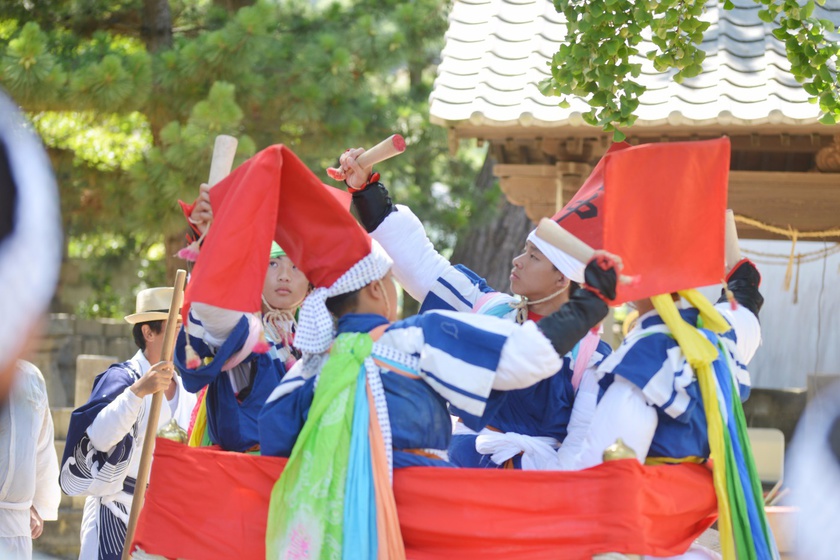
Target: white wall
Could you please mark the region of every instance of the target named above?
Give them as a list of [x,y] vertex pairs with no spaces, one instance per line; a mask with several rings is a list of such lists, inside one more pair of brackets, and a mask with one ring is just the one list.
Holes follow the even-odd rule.
[[[840,252],[820,261],[801,265],[799,276],[798,303],[794,303],[795,266],[790,291],[783,291],[786,264],[757,264],[763,278],[761,288],[765,303],[760,315],[762,327],[763,343],[749,366],[754,387],[774,388],[806,387],[808,375],[813,373],[840,374]],[[790,254],[790,242],[776,241],[742,240],[742,248],[751,250],[777,254]],[[797,242],[796,253],[808,253],[834,245],[820,242]],[[702,290],[710,297],[719,297],[718,288]],[[763,261],[769,259],[754,257]]]

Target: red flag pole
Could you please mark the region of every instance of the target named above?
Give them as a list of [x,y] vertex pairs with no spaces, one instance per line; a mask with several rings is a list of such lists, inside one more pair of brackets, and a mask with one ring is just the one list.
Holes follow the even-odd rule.
[[405,150],[406,146],[404,138],[400,134],[395,134],[366,151],[358,158],[357,163],[363,168],[368,167],[400,154]]
[[[543,240],[564,252],[570,256],[583,263],[587,263],[593,258],[595,250],[587,244],[566,230],[556,222],[549,218],[542,218],[536,230],[536,235]],[[618,282],[624,284],[630,284],[634,283],[635,279],[625,275],[619,275]]]
[[[162,392],[153,394],[146,430],[129,521],[121,560],[129,560],[131,555],[130,547],[135,535],[140,512],[143,506],[147,484],[149,477],[160,410],[162,402]],[[210,188],[230,174],[239,140],[231,136],[218,135],[215,140],[208,182]],[[182,306],[187,272],[179,269],[176,274],[175,287],[167,324],[164,334],[164,342],[160,361],[172,361],[174,352],[175,338],[177,334],[177,320]]]
[[742,259],[734,213],[732,209],[726,209],[726,216],[725,249],[725,264],[727,273]]

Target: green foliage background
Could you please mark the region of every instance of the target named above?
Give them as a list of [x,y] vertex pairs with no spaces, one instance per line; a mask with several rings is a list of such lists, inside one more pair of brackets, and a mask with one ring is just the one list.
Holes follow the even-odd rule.
[[[435,226],[430,230],[444,249],[452,244],[458,232],[492,206],[467,195],[484,154],[477,150],[462,150],[458,157],[449,157],[445,130],[428,123],[428,100],[450,8],[448,1],[345,0],[340,2],[176,0],[169,2],[172,36],[162,47],[144,34],[143,7],[158,0],[49,0],[34,2],[15,0],[0,4],[0,83],[29,114],[47,145],[59,179],[66,233],[103,263],[99,286],[104,293],[109,268],[107,258],[135,258],[165,241],[168,253],[184,225],[176,200],[193,200],[200,183],[206,180],[214,136],[223,133],[239,137],[237,164],[269,144],[286,143],[327,182],[324,171],[347,146],[368,146],[395,132],[403,134],[410,146],[405,154],[380,167],[396,198],[411,205]],[[104,314],[119,315],[132,299],[129,293],[120,304],[102,306]],[[137,284],[164,282],[158,269]]]
[[[564,14],[567,22],[567,39],[552,59],[551,76],[540,85],[544,94],[561,96],[561,106],[567,106],[570,95],[587,99],[591,109],[582,116],[586,123],[614,132],[614,141],[624,140],[625,135],[619,129],[633,124],[644,86],[636,80],[642,71],[636,57],[643,56],[652,61],[656,70],[660,72],[676,69],[673,79],[678,83],[701,74],[705,53],[699,46],[710,23],[700,18],[713,0],[553,0],[557,11]],[[759,5],[758,16],[763,22],[776,24],[772,34],[784,44],[793,75],[824,113],[820,120],[825,124],[840,123],[840,88],[837,71],[840,44],[833,21],[815,16],[815,8],[826,4],[826,0],[743,0]],[[648,33],[655,49],[643,53],[639,51],[644,33]],[[718,7],[724,10],[734,10],[733,0],[721,0]]]

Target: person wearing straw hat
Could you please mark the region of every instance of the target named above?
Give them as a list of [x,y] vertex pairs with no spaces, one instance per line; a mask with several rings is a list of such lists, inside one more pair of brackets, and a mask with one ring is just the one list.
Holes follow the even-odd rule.
[[53,442],[54,430],[48,403],[45,380],[38,368],[22,359],[37,341],[58,280],[62,242],[57,188],[45,150],[14,104],[4,93],[0,92],[0,310],[4,319],[0,325],[0,558],[7,560],[29,560],[32,556],[32,541],[42,534],[45,520],[57,520],[60,494],[57,481],[58,463]]
[[[521,323],[528,319],[536,321],[559,310],[584,280],[584,265],[531,233],[525,241],[523,252],[512,261],[510,288],[514,296],[498,292],[488,286],[485,280],[462,265],[453,266],[433,248],[421,223],[408,207],[393,204],[386,189],[370,169],[361,169],[355,161],[365,150],[359,148],[346,151],[339,159],[339,168],[332,170],[331,176],[344,179],[353,194],[353,202],[363,226],[386,250],[394,260],[395,277],[412,297],[421,302],[421,312],[436,309],[469,312],[501,317]],[[612,350],[595,332],[587,332],[565,357],[557,374],[530,387],[511,392],[489,421],[490,425],[477,432],[458,420],[449,451],[450,460],[458,466],[490,468],[538,468],[554,462],[555,450],[562,444],[570,452],[581,443],[596,403],[598,387],[594,374],[596,367]],[[452,414],[460,415],[456,407]]]
[[168,406],[162,406],[158,426],[163,428],[173,417],[184,430],[188,426],[190,414],[195,404],[195,396],[184,390],[180,379],[175,375],[172,362],[155,362],[161,355],[166,322],[173,295],[173,287],[144,289],[137,294],[135,312],[124,319],[133,326],[132,333],[138,351],[130,360],[112,365],[95,379],[89,401],[72,413],[59,479],[62,490],[69,496],[87,496],[81,527],[80,560],[117,560],[122,554],[129,513],[153,394],[164,390]]

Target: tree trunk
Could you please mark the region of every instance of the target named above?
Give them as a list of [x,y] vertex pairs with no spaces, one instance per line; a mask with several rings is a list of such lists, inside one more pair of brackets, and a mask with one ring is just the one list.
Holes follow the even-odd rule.
[[180,269],[188,270],[187,262],[176,256],[178,251],[186,246],[186,229],[180,229],[173,232],[168,232],[164,234],[165,259],[166,269],[166,285],[170,287],[174,283],[176,271]]
[[[535,226],[526,215],[524,208],[510,204],[505,197],[501,197],[499,205],[493,216],[488,221],[475,225],[467,232],[459,236],[451,258],[452,264],[463,264],[487,280],[488,284],[498,291],[509,292],[509,279],[512,259],[521,252],[528,234]],[[498,188],[497,182],[492,173],[493,161],[489,151],[483,166],[476,180],[475,191],[481,193],[493,188]]]
[[254,4],[256,0],[214,0],[213,3],[216,6],[222,7],[231,13],[235,13],[243,7],[250,6]]
[[170,11],[169,0],[144,0],[142,16],[141,36],[147,48],[150,53],[155,53],[172,47],[173,43],[171,9]]

